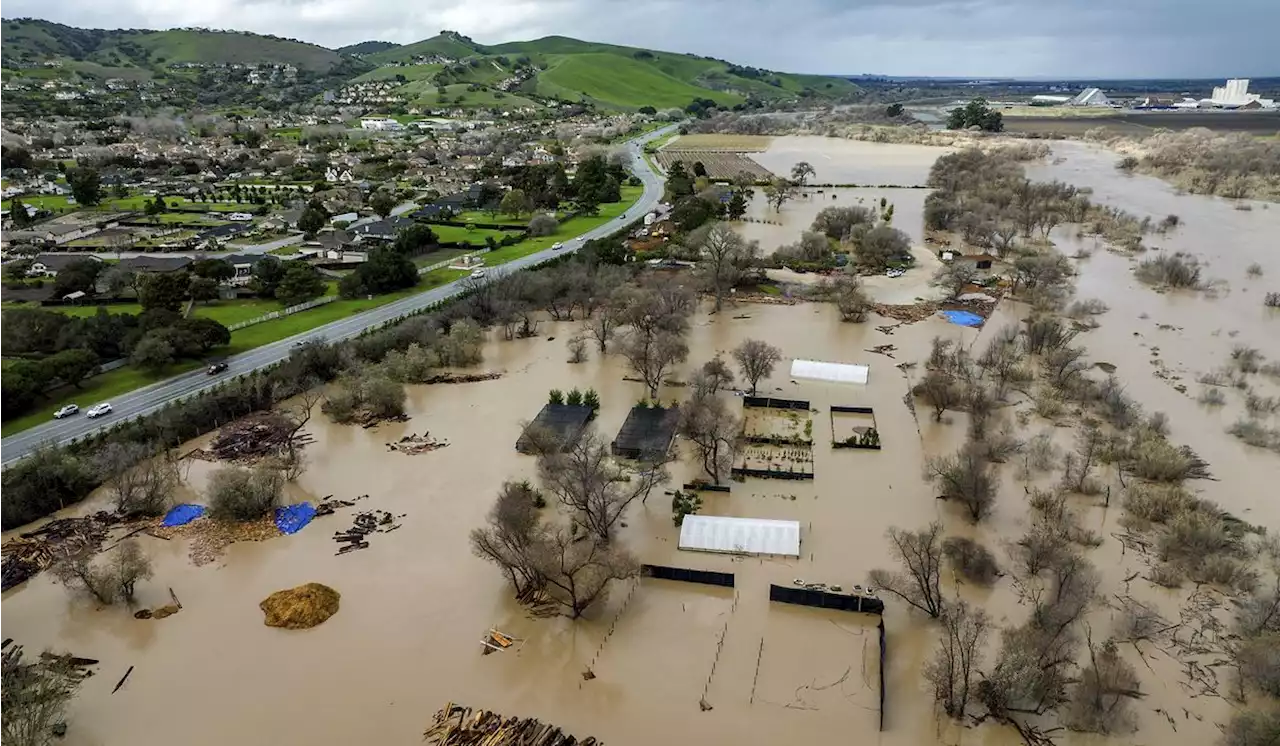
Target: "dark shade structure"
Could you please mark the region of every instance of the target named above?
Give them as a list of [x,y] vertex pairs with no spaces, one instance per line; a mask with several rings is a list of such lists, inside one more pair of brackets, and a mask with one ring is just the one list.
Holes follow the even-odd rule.
[[731,573],[718,572],[644,564],[641,568],[641,574],[645,577],[706,584],[731,588],[735,586],[735,576]]
[[[550,432],[559,444],[559,450],[563,451],[573,447],[595,415],[595,410],[591,407],[583,405],[553,404],[548,402],[541,410],[529,427],[541,427]],[[533,448],[526,430],[521,435],[516,444],[516,450],[522,453],[533,453]]]
[[664,457],[669,449],[676,430],[679,418],[679,411],[677,407],[662,408],[637,406],[632,408],[611,446],[612,455],[623,458],[644,461],[656,461]]
[[814,478],[814,472],[810,470],[799,470],[761,469],[742,467],[732,467],[730,476],[742,478],[751,477],[765,479],[804,480],[810,480]]
[[860,437],[856,434],[848,439],[844,440],[833,440],[832,447],[836,449],[843,449],[847,448],[873,450],[880,450],[881,446],[878,428],[872,407],[838,406],[833,405],[830,410],[832,432],[835,433],[835,416],[840,413],[860,414],[870,416],[872,423],[871,429]]
[[798,587],[770,585],[770,601],[822,608],[881,615],[885,604],[879,598],[849,594],[835,593]]
[[880,732],[884,730],[886,703],[886,692],[885,679],[887,646],[886,643],[886,628],[882,617],[878,623],[880,669],[879,683],[880,687],[879,696],[880,701],[879,728]]
[[743,408],[768,408],[783,409],[806,410],[810,410],[810,402],[805,400],[799,400],[765,397],[756,397],[748,396],[743,398]]

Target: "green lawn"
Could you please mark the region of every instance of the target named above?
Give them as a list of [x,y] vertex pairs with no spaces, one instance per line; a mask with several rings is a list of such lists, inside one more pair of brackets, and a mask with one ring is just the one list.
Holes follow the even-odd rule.
[[301,247],[295,243],[270,250],[268,253],[272,255],[283,256],[295,255],[301,251]]
[[482,247],[486,244],[486,238],[491,237],[496,241],[500,240],[508,233],[500,230],[474,228],[470,230],[462,227],[433,224],[429,226],[440,242],[459,242],[466,241],[477,248]]
[[[223,212],[252,212],[260,206],[251,203],[235,202],[192,202],[184,197],[163,195],[165,203],[171,207],[181,206],[185,208]],[[112,210],[121,210],[138,211],[145,210],[146,205],[154,201],[154,196],[140,194],[121,198],[113,198],[102,202],[103,206]]]
[[138,218],[138,222],[165,225],[181,224],[186,225],[217,226],[228,222],[211,218],[200,214],[192,213],[167,212],[155,215]]
[[[184,361],[157,375],[150,375],[138,369],[127,366],[84,381],[79,389],[68,387],[52,392],[49,402],[30,414],[5,422],[0,427],[0,436],[6,437],[51,420],[54,412],[67,403],[76,403],[83,409],[177,374],[202,366],[200,361]],[[110,416],[104,421],[110,422]]]
[[427,266],[468,253],[468,251],[463,249],[440,249],[414,258],[415,265],[422,267]]
[[[217,301],[197,305],[193,312],[195,316],[214,319],[225,325],[230,325],[254,318],[284,308],[278,301],[258,299],[240,299],[233,301]],[[96,315],[99,306],[85,305],[83,306],[53,306],[43,309],[75,317],[86,317]],[[110,314],[138,314],[142,312],[141,306],[135,303],[102,305]],[[5,307],[39,307],[38,304],[6,304]]]
[[614,220],[639,199],[643,192],[643,187],[623,186],[621,190],[621,202],[601,205],[597,216],[578,216],[560,224],[555,234],[551,236],[527,239],[511,246],[501,248],[484,255],[486,265],[491,266],[513,260],[550,247],[556,243],[566,241],[594,228]]
[[[79,206],[68,203],[68,197],[60,195],[19,195],[20,201],[27,205],[56,212],[75,209]],[[0,209],[9,209],[11,201],[5,200],[0,203]]]

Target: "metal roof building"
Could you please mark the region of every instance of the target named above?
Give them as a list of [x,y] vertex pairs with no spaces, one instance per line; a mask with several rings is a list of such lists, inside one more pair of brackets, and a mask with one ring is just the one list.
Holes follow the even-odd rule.
[[869,365],[835,363],[797,359],[793,361],[791,369],[791,377],[809,379],[837,383],[867,384],[869,375]]
[[680,533],[679,548],[683,550],[800,557],[800,526],[799,521],[691,515],[684,518]]

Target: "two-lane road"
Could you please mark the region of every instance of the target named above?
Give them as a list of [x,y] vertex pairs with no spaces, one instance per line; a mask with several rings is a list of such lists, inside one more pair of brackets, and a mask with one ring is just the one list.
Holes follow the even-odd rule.
[[[61,420],[54,420],[0,440],[0,460],[6,465],[18,460],[42,444],[56,444],[83,437],[95,431],[125,420],[147,415],[172,402],[194,394],[232,376],[241,375],[286,359],[297,341],[323,339],[333,342],[353,337],[368,328],[376,327],[461,293],[464,288],[464,280],[452,283],[339,320],[284,340],[259,347],[226,360],[231,371],[211,377],[202,369],[162,381],[113,399],[114,413],[95,420],[80,415]],[[653,210],[660,201],[663,191],[662,179],[649,168],[642,155],[643,143],[667,134],[675,124],[643,135],[628,142],[632,172],[642,179],[644,190],[642,197],[617,220],[610,221],[567,242],[562,250],[547,249],[496,267],[490,274],[499,275],[533,266],[580,247],[585,241],[606,236]]]

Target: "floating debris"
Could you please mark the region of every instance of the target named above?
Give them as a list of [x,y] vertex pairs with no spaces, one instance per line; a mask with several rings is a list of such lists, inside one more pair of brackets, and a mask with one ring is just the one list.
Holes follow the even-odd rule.
[[298,427],[279,413],[264,412],[250,415],[222,428],[212,442],[208,451],[193,451],[186,455],[198,458],[206,458],[211,454],[214,459],[225,461],[251,460],[281,452],[291,444],[297,445],[310,442],[310,436],[306,435],[295,437]]
[[340,555],[367,548],[369,544],[367,537],[374,533],[387,533],[400,528],[397,517],[386,511],[369,511],[356,514],[352,528],[345,531],[335,532],[334,537],[335,542],[346,545],[339,548],[336,554]]
[[210,563],[222,556],[228,546],[235,542],[267,540],[281,535],[271,515],[254,521],[226,521],[207,518],[176,527],[167,527],[158,524],[149,529],[148,534],[163,539],[181,537],[191,539],[189,555],[193,563],[198,566]]
[[602,746],[602,742],[592,737],[580,740],[553,725],[544,723],[532,718],[505,717],[498,713],[481,709],[477,710],[450,703],[436,714],[434,724],[424,732],[424,739],[438,746]]
[[415,455],[440,449],[448,446],[448,442],[436,441],[430,437],[430,433],[426,432],[421,435],[413,434],[407,435],[395,442],[386,444],[389,451],[395,451],[411,455]]
[[112,528],[125,522],[120,516],[103,510],[86,516],[53,520],[32,531],[24,533],[0,546],[0,554],[4,555],[0,568],[4,590],[8,590],[47,568],[65,554],[75,554],[86,551],[95,553],[100,551]]
[[875,354],[881,354],[891,359],[895,359],[893,354],[897,349],[895,345],[891,344],[882,344],[866,350],[868,352]]

